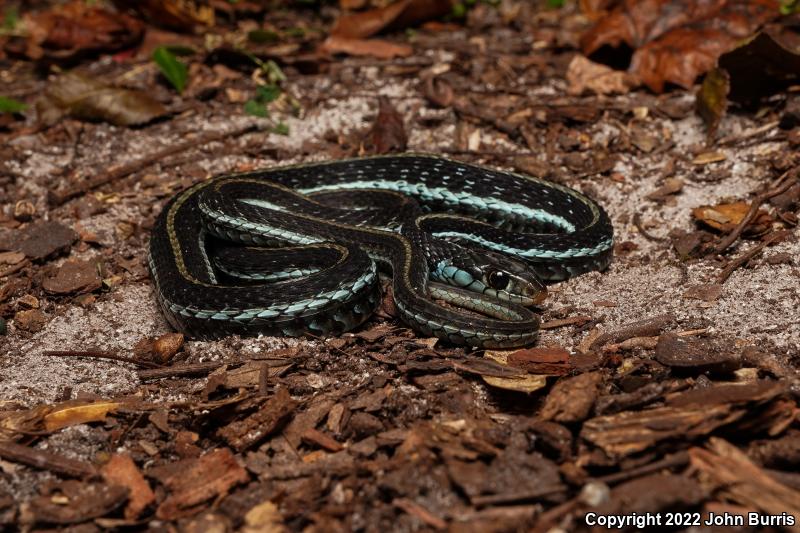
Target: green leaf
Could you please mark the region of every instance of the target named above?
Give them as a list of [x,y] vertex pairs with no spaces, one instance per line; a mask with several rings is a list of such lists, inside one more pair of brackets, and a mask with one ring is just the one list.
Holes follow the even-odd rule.
[[24,103],[14,99],[0,96],[0,113],[19,113],[25,110],[28,106]]
[[256,99],[260,102],[265,104],[276,100],[281,95],[281,90],[278,86],[274,85],[259,85],[256,90]]
[[781,14],[785,15],[789,15],[800,11],[800,2],[797,0],[783,0],[781,3],[780,10]]
[[261,44],[278,42],[280,39],[279,35],[275,32],[261,29],[259,29],[248,32],[248,40],[255,43]]
[[188,75],[188,70],[186,65],[177,59],[177,58],[166,46],[160,46],[154,50],[152,57],[154,61],[158,66],[165,77],[180,94],[186,86]]
[[272,131],[277,134],[282,135],[289,135],[289,126],[282,122],[278,122],[273,128]]
[[262,118],[266,118],[270,115],[264,103],[259,101],[255,99],[251,99],[246,102],[244,106],[244,111],[248,114]]
[[274,84],[282,81],[286,81],[287,78],[278,65],[272,60],[267,60],[259,65],[261,69],[265,72],[269,81]]
[[16,27],[19,21],[19,16],[18,9],[14,6],[9,6],[3,14],[2,25],[2,29],[5,32],[12,32]]
[[547,6],[550,8],[562,8],[564,5],[564,0],[547,0]]
[[176,56],[188,56],[193,55],[197,53],[197,49],[189,45],[183,44],[168,44],[163,46],[163,47]]

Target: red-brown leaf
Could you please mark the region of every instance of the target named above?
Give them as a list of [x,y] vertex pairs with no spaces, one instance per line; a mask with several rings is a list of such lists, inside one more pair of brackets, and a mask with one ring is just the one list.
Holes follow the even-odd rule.
[[121,13],[116,13],[97,7],[90,7],[85,2],[77,1],[27,15],[25,20],[28,31],[28,37],[22,48],[19,42],[10,42],[7,48],[16,53],[21,53],[32,59],[44,58],[62,60],[68,60],[79,54],[88,54],[100,52],[112,52],[132,46],[140,41],[144,32],[144,26],[140,21]]
[[655,92],[662,92],[666,83],[671,83],[687,88],[691,87],[697,77],[712,68],[720,55],[732,49],[738,41],[754,33],[760,26],[779,15],[779,4],[774,0],[644,0],[627,0],[581,37],[581,48],[586,55],[592,54],[604,46],[618,47],[624,43],[635,50],[628,70]]
[[402,0],[382,8],[341,16],[330,33],[333,37],[364,38],[376,34],[385,29],[400,29],[416,25],[420,23],[446,15],[452,8],[450,0]]

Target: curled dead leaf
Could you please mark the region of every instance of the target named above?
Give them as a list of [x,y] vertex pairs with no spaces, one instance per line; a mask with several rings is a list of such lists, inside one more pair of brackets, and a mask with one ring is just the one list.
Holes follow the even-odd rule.
[[121,9],[133,9],[142,15],[144,19],[164,27],[180,31],[190,31],[199,26],[212,27],[215,23],[215,10],[205,2],[194,0],[113,0],[115,5]]
[[581,50],[589,56],[603,47],[619,48],[622,43],[635,50],[627,72],[635,74],[649,89],[661,93],[668,82],[689,89],[698,76],[713,67],[720,55],[734,48],[740,40],[752,34],[762,25],[779,16],[779,2],[771,0],[686,1],[677,9],[674,0],[625,0],[581,37]]
[[403,118],[388,98],[382,96],[379,100],[379,111],[368,137],[367,141],[376,154],[384,154],[394,152],[402,152],[406,150],[408,140],[404,125]]
[[532,393],[543,388],[547,385],[547,376],[539,375],[527,375],[516,378],[505,378],[489,376],[482,376],[482,379],[488,384],[494,387],[519,392]]
[[518,368],[509,366],[509,357],[517,351],[501,351],[489,350],[484,353],[484,357],[489,359],[508,369],[508,376],[481,374],[481,378],[488,384],[494,387],[519,392],[532,393],[543,388],[547,385],[547,375],[531,374],[525,373]]
[[454,91],[452,87],[447,81],[440,77],[434,76],[430,76],[425,79],[423,87],[423,93],[430,102],[439,107],[449,107],[452,103],[454,99]]
[[100,402],[81,404],[66,404],[60,407],[56,405],[56,409],[45,415],[43,420],[46,431],[53,432],[66,427],[89,422],[103,421],[109,412],[113,412],[121,406],[120,402],[106,401]]
[[623,71],[615,70],[609,67],[592,61],[581,55],[576,55],[569,64],[566,75],[568,86],[568,94],[578,95],[588,92],[599,94],[624,94],[639,83],[635,77]]
[[119,126],[131,126],[144,124],[166,114],[166,108],[143,91],[110,87],[97,80],[73,72],[64,75],[50,82],[43,96],[37,100],[36,107],[40,122],[52,125],[66,115],[85,120],[103,120]]
[[144,26],[140,21],[122,13],[118,13],[94,6],[82,1],[74,1],[45,10],[25,14],[24,23],[27,32],[27,36],[9,40],[6,46],[8,52],[25,56],[31,59],[44,59],[54,61],[68,61],[78,57],[103,52],[112,52],[131,47],[140,41],[144,33]]
[[[720,204],[713,206],[701,206],[692,210],[692,214],[695,219],[719,231],[731,231],[747,214],[750,208],[750,202],[739,201],[734,203]],[[750,233],[761,233],[761,228],[769,225],[771,218],[767,212],[760,211],[748,227]]]
[[400,29],[416,25],[420,23],[446,15],[451,11],[452,7],[449,0],[402,0],[388,5],[384,7],[363,12],[345,15],[339,18],[331,32],[331,36],[349,38],[362,38],[374,35],[386,29]]

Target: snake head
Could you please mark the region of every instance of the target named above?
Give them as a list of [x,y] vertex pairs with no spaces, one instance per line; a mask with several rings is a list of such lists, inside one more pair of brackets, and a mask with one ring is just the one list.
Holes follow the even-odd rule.
[[487,250],[470,249],[464,248],[463,251],[438,264],[432,273],[434,279],[451,285],[524,306],[530,306],[542,303],[547,295],[547,290],[528,264],[520,260]]

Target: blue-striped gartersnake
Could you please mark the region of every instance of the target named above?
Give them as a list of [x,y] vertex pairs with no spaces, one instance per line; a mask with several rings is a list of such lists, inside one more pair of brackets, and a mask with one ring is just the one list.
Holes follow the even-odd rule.
[[230,334],[328,335],[350,330],[365,320],[381,302],[378,267],[391,272],[394,301],[401,320],[416,330],[458,344],[479,347],[518,347],[535,341],[540,318],[527,307],[540,302],[546,293],[539,280],[559,280],[591,270],[606,268],[612,257],[613,230],[608,216],[595,202],[575,190],[540,179],[421,154],[407,154],[308,164],[220,176],[200,183],[174,196],[160,215],[152,232],[149,261],[160,305],[172,326],[196,338],[216,338]]

